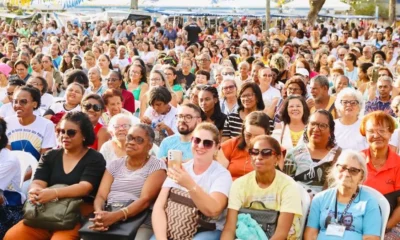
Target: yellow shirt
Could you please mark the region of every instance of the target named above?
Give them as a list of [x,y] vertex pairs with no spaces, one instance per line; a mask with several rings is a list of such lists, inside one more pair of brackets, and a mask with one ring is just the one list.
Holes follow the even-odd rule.
[[[292,178],[277,170],[276,172],[275,179],[269,187],[264,189],[259,187],[256,181],[256,172],[253,171],[241,177],[234,181],[230,190],[228,208],[239,211],[241,207],[249,208],[251,202],[258,201],[263,202],[266,208],[281,212],[294,213],[295,215],[292,226],[288,235],[288,240],[294,240],[300,238],[300,218],[302,214],[301,198],[297,183]],[[253,204],[251,208],[261,210],[264,208],[259,204]]]
[[296,146],[300,138],[303,136],[304,130],[297,132],[290,130],[290,134],[293,146],[294,147]]
[[[326,106],[325,110],[330,111],[331,114],[334,119],[338,118],[336,111],[336,109],[334,105],[335,103],[336,98],[334,96],[330,96],[330,97],[327,107]],[[316,110],[315,106],[313,106],[310,110],[310,114],[313,114]]]

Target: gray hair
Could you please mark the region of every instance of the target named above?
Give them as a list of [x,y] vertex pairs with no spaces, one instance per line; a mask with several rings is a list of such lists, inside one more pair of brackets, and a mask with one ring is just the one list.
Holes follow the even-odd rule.
[[390,85],[391,87],[393,83],[393,79],[391,77],[387,76],[383,76],[381,77],[380,78],[379,76],[378,81],[386,81],[390,83]]
[[317,83],[321,86],[323,86],[327,87],[328,90],[329,88],[329,81],[327,77],[320,75],[319,75],[315,77],[310,80],[310,84],[312,82]]
[[241,63],[240,61],[238,68],[241,68],[244,64],[249,70],[250,68],[250,64],[248,62],[244,61],[242,61]]
[[[360,165],[360,169],[362,170],[362,178],[360,183],[358,184],[362,184],[366,179],[368,173],[367,171],[367,167],[365,158],[360,152],[353,150],[348,149],[343,151],[338,158],[337,162],[340,162],[345,159],[349,159],[353,161],[358,161],[356,162]],[[333,187],[338,185],[336,181],[336,177],[338,173],[337,167],[333,166],[332,167],[328,174],[328,179],[329,187]]]
[[337,96],[335,102],[335,106],[337,110],[342,111],[344,110],[344,107],[342,103],[340,102],[344,99],[342,98],[346,96],[354,97],[358,102],[360,110],[359,115],[361,114],[363,109],[364,109],[364,100],[362,94],[358,91],[352,88],[347,87],[340,91]]
[[118,113],[120,114],[117,114],[111,118],[108,124],[107,129],[109,133],[114,133],[115,130],[114,125],[119,121],[117,120],[123,119],[127,120],[132,127],[133,123],[132,118],[128,115],[122,113]]
[[146,134],[149,138],[151,144],[153,144],[155,139],[155,135],[154,131],[150,125],[142,123],[137,123],[139,124],[136,124],[132,127],[136,127],[140,128],[146,132]]

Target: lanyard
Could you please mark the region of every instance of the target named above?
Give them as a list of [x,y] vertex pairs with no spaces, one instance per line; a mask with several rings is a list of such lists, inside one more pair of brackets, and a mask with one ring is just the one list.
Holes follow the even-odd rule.
[[[359,192],[358,187],[356,193],[352,195],[352,197],[347,205],[344,210],[341,217],[340,218],[338,222],[340,224],[342,224],[343,218],[346,215],[349,208],[354,200],[358,194]],[[338,199],[337,195],[339,194],[336,194],[335,211],[335,220],[339,219],[338,218],[338,212],[337,208],[338,204],[338,200],[336,199]]]

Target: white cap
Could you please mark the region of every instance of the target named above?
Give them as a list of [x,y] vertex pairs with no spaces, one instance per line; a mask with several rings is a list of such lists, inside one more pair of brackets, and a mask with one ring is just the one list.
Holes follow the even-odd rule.
[[309,77],[309,73],[307,69],[303,68],[296,68],[296,74],[300,74],[300,75]]

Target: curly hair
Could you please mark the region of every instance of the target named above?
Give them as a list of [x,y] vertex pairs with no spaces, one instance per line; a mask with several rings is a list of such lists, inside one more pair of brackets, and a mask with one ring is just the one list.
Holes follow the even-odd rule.
[[8,143],[8,139],[6,133],[7,125],[6,121],[2,118],[0,118],[0,150],[1,150],[6,147]]
[[[310,116],[311,117],[312,115],[319,114],[325,115],[328,120],[329,124],[329,129],[330,135],[328,143],[326,147],[328,149],[334,148],[336,145],[336,141],[334,132],[335,130],[335,123],[332,115],[331,114],[331,113],[324,109],[319,109]],[[304,142],[307,143],[309,142],[308,133],[308,129],[309,125],[307,125],[304,131],[303,138]]]
[[72,111],[74,112],[69,112],[65,114],[61,120],[62,121],[68,121],[72,122],[77,125],[78,125],[84,139],[83,144],[84,148],[93,144],[96,138],[96,137],[93,126],[87,114],[82,112]]

